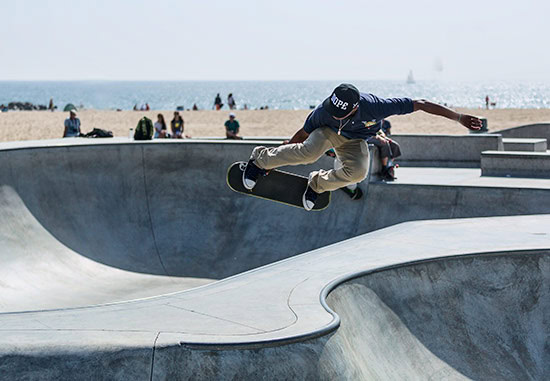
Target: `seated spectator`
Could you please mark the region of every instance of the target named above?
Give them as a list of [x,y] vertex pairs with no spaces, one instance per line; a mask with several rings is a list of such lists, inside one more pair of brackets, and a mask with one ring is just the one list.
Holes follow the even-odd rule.
[[197,103],[193,104],[192,110],[194,111],[198,111],[199,109],[197,105],[195,104]]
[[63,137],[77,137],[81,135],[81,128],[80,130],[81,123],[79,119],[77,116],[76,110],[72,109],[70,112],[69,118],[66,119],[64,123],[64,130]]
[[157,122],[155,122],[154,127],[155,131],[154,136],[155,139],[162,138],[166,138],[167,136],[167,129],[165,121],[163,114],[158,114],[157,117]]
[[401,155],[400,147],[395,141],[386,136],[381,129],[376,135],[368,139],[367,142],[374,145],[378,147],[380,154],[381,161],[382,165],[382,171],[381,175],[383,180],[392,181],[396,179],[394,169],[397,166],[393,163],[393,159]]
[[238,135],[240,127],[239,122],[235,119],[236,117],[234,113],[230,113],[229,115],[229,119],[225,123],[226,133],[226,137],[227,139],[231,139],[242,140],[243,138],[239,136]]
[[174,117],[171,122],[172,139],[173,138],[179,139],[186,138],[190,138],[190,136],[184,134],[184,121],[179,112],[177,111],[175,112],[174,113]]
[[387,137],[391,136],[391,124],[388,120],[384,119],[381,122],[381,129]]

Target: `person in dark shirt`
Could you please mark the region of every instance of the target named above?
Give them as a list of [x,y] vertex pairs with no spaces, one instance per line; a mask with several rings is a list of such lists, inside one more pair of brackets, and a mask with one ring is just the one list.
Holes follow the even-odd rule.
[[389,137],[390,135],[391,137],[391,124],[388,120],[384,119],[381,122],[381,129],[384,134]]
[[184,134],[184,121],[179,112],[177,111],[175,112],[174,113],[174,117],[171,122],[171,125],[172,137],[176,139],[189,138],[189,136]]
[[216,110],[220,110],[223,106],[223,104],[219,93],[217,93],[214,103],[214,107]]
[[419,110],[453,120],[472,130],[480,130],[481,120],[474,116],[458,113],[446,107],[422,99],[398,98],[383,99],[369,93],[360,93],[356,87],[350,84],[340,84],[325,101],[309,114],[302,128],[296,132],[287,144],[272,148],[256,147],[253,151],[243,174],[243,186],[250,190],[254,187],[259,177],[266,174],[268,170],[287,165],[309,164],[318,160],[328,149],[333,147],[343,166],[337,169],[315,171],[310,173],[308,184],[302,197],[303,205],[306,210],[312,210],[319,193],[335,190],[348,184],[362,181],[368,173],[369,153],[366,139],[375,135],[380,128],[380,121],[392,115],[408,114]]
[[382,127],[377,133],[377,134],[367,139],[367,143],[378,147],[382,166],[381,177],[383,180],[392,181],[396,179],[395,174],[395,169],[396,165],[394,164],[393,160],[401,155],[401,150],[399,144],[395,141],[387,136],[383,130],[384,126],[382,122]]
[[239,123],[236,119],[235,120],[236,116],[232,111],[229,115],[229,120],[226,121],[224,125],[225,125],[226,131],[226,138],[228,139],[232,139],[241,140],[244,139],[240,136],[238,136],[239,131],[240,127]]

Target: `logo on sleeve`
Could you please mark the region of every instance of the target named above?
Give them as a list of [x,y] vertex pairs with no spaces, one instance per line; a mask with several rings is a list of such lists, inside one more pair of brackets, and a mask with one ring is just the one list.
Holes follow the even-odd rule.
[[362,121],[362,122],[364,125],[364,127],[368,128],[372,126],[377,124],[377,122],[375,121]]

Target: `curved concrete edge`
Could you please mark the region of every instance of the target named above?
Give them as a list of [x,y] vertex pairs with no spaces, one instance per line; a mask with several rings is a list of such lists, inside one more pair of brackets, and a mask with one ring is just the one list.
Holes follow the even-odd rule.
[[309,339],[328,333],[337,327],[338,321],[333,312],[326,308],[324,297],[338,284],[347,279],[367,272],[429,260],[482,253],[545,250],[550,248],[550,234],[544,226],[550,226],[550,215],[423,221],[405,223],[354,238],[256,269],[192,290],[130,302],[109,305],[53,311],[42,311],[20,314],[0,315],[1,331],[6,332],[18,332],[23,337],[26,331],[42,331],[46,336],[65,331],[84,332],[101,331],[124,332],[153,332],[172,336],[174,345],[220,348],[227,346],[276,345]]
[[347,370],[337,355],[339,349],[326,350],[325,346],[339,323],[339,316],[326,305],[326,296],[342,283],[365,274],[427,261],[494,253],[530,253],[550,250],[550,215],[421,221],[404,223],[360,236],[234,276],[193,290],[115,305],[21,314],[0,315],[0,373],[13,375],[38,374],[50,379],[67,379],[81,375],[87,378],[140,379],[207,379],[209,375],[223,379],[234,377],[267,377],[284,374],[329,379]]

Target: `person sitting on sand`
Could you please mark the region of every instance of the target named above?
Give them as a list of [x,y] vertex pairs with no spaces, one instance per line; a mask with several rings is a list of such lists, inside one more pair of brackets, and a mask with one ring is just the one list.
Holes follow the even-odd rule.
[[174,113],[174,117],[171,122],[172,137],[176,139],[189,138],[190,136],[184,134],[184,121],[179,112],[177,111],[175,112]]
[[154,127],[155,131],[154,136],[155,139],[162,138],[166,138],[167,133],[167,129],[165,121],[163,114],[158,114],[157,117],[157,122],[155,122]]
[[242,140],[243,138],[239,136],[238,135],[240,127],[239,123],[236,119],[235,120],[236,116],[233,112],[229,114],[229,118],[230,119],[225,122],[226,134],[226,138],[229,139]]
[[64,123],[64,130],[63,137],[79,137],[81,134],[81,128],[80,130],[81,123],[79,119],[77,116],[76,110],[72,109],[70,112],[69,118],[66,119]]

